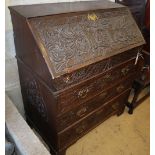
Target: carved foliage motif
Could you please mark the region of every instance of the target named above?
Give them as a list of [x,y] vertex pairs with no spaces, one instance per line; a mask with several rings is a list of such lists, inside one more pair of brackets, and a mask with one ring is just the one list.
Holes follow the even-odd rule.
[[47,115],[47,111],[45,105],[44,100],[40,93],[39,87],[36,82],[37,81],[34,80],[27,82],[26,86],[27,88],[27,94],[30,105],[31,104],[36,108],[39,113],[44,119],[46,121],[48,121]]
[[133,49],[129,51],[127,52],[129,53],[125,53],[125,52],[118,56],[114,56],[112,59],[110,58],[107,59],[99,62],[94,65],[90,65],[86,67],[79,69],[81,70],[75,70],[77,71],[65,75],[55,79],[55,85],[54,85],[58,90],[61,89],[62,89],[67,86],[80,81],[88,78],[96,74],[102,73],[103,72],[122,62],[128,60],[129,58],[136,57],[138,49]]
[[120,52],[120,49],[125,48],[136,43],[143,42],[143,39],[137,28],[135,27],[135,23],[129,14],[128,10],[124,9],[120,10],[103,11],[96,13],[97,19],[96,21],[88,20],[87,14],[76,15],[68,17],[68,16],[55,18],[51,17],[43,17],[37,18],[32,20],[31,23],[38,33],[45,47],[49,53],[51,61],[53,65],[54,70],[56,74],[61,75],[67,71],[67,70],[77,66],[80,64],[89,64],[95,62],[95,58],[105,58],[111,56]]
[[[97,64],[98,65],[93,65],[87,68],[88,69],[84,68],[83,70],[77,71],[73,74],[71,74],[68,76],[69,78],[68,82],[67,82],[64,80],[64,82],[69,83],[73,83],[72,82],[77,80],[78,81],[84,78],[86,78],[91,77],[89,76],[96,72],[100,69],[100,72],[103,72],[111,68],[112,66],[111,59],[108,59],[106,62]],[[67,77],[63,78],[65,79]]]

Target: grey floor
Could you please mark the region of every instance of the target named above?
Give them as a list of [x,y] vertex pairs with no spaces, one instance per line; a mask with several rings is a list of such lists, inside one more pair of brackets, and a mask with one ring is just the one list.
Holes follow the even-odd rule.
[[117,116],[113,116],[83,137],[68,149],[66,155],[149,155],[150,153],[149,147],[150,147],[150,115],[150,98],[147,98],[143,103],[136,108],[133,115],[128,115],[127,110],[125,110],[124,114],[118,117]]

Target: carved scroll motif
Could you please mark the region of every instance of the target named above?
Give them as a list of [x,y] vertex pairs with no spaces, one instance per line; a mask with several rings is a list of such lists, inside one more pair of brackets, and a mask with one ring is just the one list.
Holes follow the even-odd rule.
[[43,97],[41,96],[39,88],[35,80],[31,80],[33,81],[30,81],[26,84],[27,86],[26,85],[27,89],[27,94],[29,102],[29,103],[33,105],[39,113],[44,119],[46,121],[48,121],[47,113]]
[[119,10],[104,11],[96,13],[97,19],[95,20],[88,20],[87,14],[83,14],[76,16],[76,15],[68,17],[67,16],[59,17],[42,17],[34,19],[31,22],[32,26],[34,27],[48,52],[56,74],[61,75],[69,70],[67,69],[72,69],[77,66],[83,64],[83,65],[92,63],[99,59],[103,59],[121,52],[120,49],[124,49],[129,48],[130,50],[130,45],[133,45],[137,43],[143,42],[143,39],[138,29],[135,25],[135,23],[127,9],[117,9]]

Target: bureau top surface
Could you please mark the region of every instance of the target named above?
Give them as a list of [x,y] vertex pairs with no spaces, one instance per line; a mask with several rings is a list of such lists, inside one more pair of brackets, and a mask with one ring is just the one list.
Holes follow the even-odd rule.
[[36,4],[30,5],[26,5],[10,6],[9,8],[17,12],[21,15],[27,18],[41,16],[51,15],[64,13],[75,12],[87,11],[94,10],[102,9],[106,9],[122,7],[124,6],[122,5],[107,1],[108,0],[104,0],[102,1],[88,1],[72,2],[68,2],[54,3]]

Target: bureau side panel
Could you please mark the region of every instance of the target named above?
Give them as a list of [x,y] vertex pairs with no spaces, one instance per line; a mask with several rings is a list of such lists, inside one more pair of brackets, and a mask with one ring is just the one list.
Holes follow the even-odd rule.
[[32,71],[27,68],[23,63],[18,60],[19,76],[20,76],[21,88],[23,99],[26,115],[27,120],[40,134],[50,147],[54,147],[56,150],[57,146],[57,132],[56,125],[57,101],[50,89],[43,84],[38,78],[38,77],[34,75]]
[[10,9],[13,26],[14,34],[14,39],[16,51],[16,57],[21,59],[24,63],[27,66],[35,73],[49,86],[52,87],[52,83],[51,76],[49,72],[48,68],[37,44],[29,28],[27,21],[27,19],[23,17],[14,11]]

